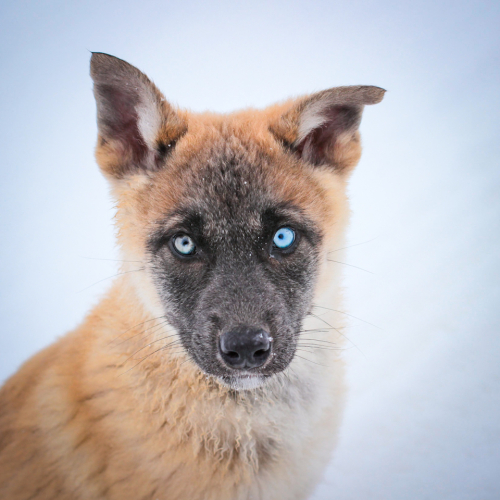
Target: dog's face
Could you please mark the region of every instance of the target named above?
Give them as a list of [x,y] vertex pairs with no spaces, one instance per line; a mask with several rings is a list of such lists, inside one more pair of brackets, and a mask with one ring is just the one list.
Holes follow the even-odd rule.
[[304,318],[310,310],[313,298],[323,278],[326,256],[341,236],[346,217],[345,194],[345,177],[359,159],[360,151],[358,127],[363,106],[381,101],[384,91],[376,87],[340,87],[259,111],[247,111],[225,116],[206,114],[200,115],[174,110],[145,75],[123,61],[104,54],[93,54],[91,68],[98,109],[99,138],[96,157],[102,169],[111,180],[118,200],[119,238],[125,254],[144,263],[144,278],[137,281],[138,293],[152,310],[165,316],[175,329],[184,349],[201,370],[238,389],[258,386],[267,378],[285,369],[292,362]]
[[[254,144],[233,140],[222,133],[203,144],[189,160],[184,158],[178,168],[184,177],[179,201],[158,219],[147,244],[148,256],[157,289],[170,322],[178,331],[184,347],[202,370],[235,385],[238,378],[254,375],[264,378],[284,369],[292,359],[302,320],[309,308],[318,270],[320,248],[323,236],[320,224],[293,193],[283,193],[276,185],[279,167],[271,156],[257,150]],[[295,180],[293,189],[300,187],[310,193],[319,190],[317,186],[300,178]],[[182,148],[182,138],[177,147]]]

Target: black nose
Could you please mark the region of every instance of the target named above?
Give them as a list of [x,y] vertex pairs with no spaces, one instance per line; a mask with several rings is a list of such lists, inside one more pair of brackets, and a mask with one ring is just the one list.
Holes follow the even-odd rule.
[[232,368],[237,369],[246,369],[255,368],[263,365],[270,355],[271,351],[271,340],[268,333],[263,329],[251,327],[241,326],[223,334],[220,339],[220,349],[221,355],[226,364]]

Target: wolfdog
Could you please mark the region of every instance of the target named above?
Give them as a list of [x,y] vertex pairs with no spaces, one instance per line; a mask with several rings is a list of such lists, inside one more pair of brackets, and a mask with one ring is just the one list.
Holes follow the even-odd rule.
[[385,90],[372,86],[336,87],[258,110],[251,109],[225,115],[189,112],[173,107],[146,76],[127,62],[103,53],[93,53],[91,60],[98,128],[96,158],[117,202],[116,225],[122,260],[121,272],[105,296],[79,327],[26,362],[0,391],[0,498],[8,500],[251,500],[307,499],[322,474],[334,445],[344,402],[343,365],[338,351],[342,344],[342,315],[339,267],[329,260],[338,261],[348,217],[346,182],[361,153],[359,128],[363,106],[380,102]]

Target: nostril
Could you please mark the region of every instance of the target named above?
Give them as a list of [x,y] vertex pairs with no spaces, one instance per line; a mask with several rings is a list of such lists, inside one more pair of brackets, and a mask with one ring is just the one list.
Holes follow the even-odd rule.
[[240,357],[240,355],[236,352],[232,351],[228,351],[230,352],[225,353],[229,358],[236,359]]
[[266,355],[268,353],[269,349],[263,350],[265,349],[260,349],[254,353],[254,357],[260,357]]

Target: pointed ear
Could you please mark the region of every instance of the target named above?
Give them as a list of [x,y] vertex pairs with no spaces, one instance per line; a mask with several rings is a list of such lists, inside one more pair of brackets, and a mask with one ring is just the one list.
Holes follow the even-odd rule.
[[329,89],[289,103],[281,116],[271,124],[270,129],[277,139],[290,149],[303,160],[314,165],[325,165],[339,172],[348,172],[358,163],[361,153],[360,138],[358,130],[364,105],[369,104],[376,104],[382,100],[385,90],[375,86],[349,86]]
[[166,156],[187,129],[185,122],[165,100],[162,94],[150,80],[135,67],[120,59],[103,53],[93,53],[91,60],[91,76],[94,82],[94,93],[97,105],[98,141],[96,152],[97,162],[105,173],[116,178],[121,178],[132,173],[158,170],[163,164]]

